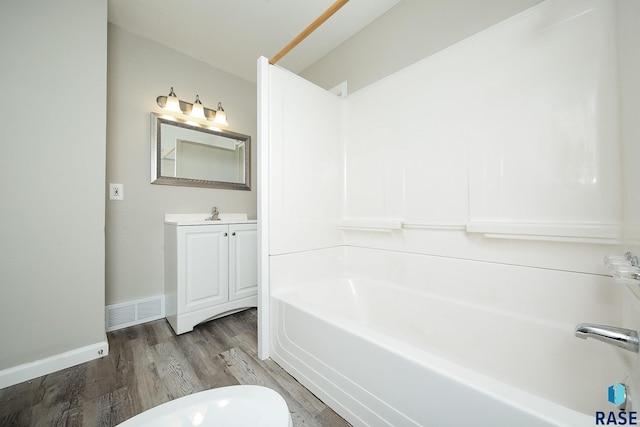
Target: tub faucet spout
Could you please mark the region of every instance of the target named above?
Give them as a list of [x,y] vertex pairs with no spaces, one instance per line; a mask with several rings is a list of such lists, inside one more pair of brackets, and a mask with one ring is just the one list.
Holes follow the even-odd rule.
[[637,331],[623,328],[603,325],[585,323],[581,323],[575,327],[575,336],[582,339],[593,338],[635,353],[638,353],[640,349],[640,345],[639,336]]

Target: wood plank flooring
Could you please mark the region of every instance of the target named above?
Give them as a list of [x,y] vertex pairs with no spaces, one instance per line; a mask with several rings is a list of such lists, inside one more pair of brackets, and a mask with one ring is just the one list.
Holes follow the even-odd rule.
[[251,384],[267,386],[279,392],[287,402],[295,427],[341,427],[350,425],[271,360],[262,361],[257,357],[256,310],[250,309],[197,326],[194,331],[176,337],[165,319],[107,333],[110,350],[109,356],[0,390],[0,426],[114,426],[139,413],[165,402],[200,391],[228,385]]

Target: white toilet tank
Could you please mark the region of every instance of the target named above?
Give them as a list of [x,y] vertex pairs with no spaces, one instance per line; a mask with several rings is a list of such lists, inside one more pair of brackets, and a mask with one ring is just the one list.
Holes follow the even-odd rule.
[[244,427],[248,426],[263,427],[291,427],[292,423],[287,404],[280,394],[266,387],[250,385],[239,385],[217,388],[200,392],[170,401],[139,414],[120,424],[119,427],[138,427],[189,426]]

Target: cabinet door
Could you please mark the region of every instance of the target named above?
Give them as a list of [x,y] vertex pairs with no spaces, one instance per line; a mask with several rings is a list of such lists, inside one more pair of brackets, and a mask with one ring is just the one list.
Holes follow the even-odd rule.
[[257,224],[233,224],[229,226],[230,237],[229,244],[229,299],[230,301],[252,296],[257,294]]
[[180,261],[183,265],[182,274],[182,293],[179,304],[185,312],[197,310],[228,301],[228,239],[228,229],[227,225],[213,226],[192,226],[180,227],[179,238],[184,246]]

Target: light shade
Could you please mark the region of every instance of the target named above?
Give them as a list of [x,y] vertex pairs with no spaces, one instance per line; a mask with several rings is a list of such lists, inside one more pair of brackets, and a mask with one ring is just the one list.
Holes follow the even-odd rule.
[[222,107],[221,102],[218,102],[218,107],[216,111],[215,117],[213,121],[216,124],[221,125],[228,126],[228,124],[225,111]]
[[166,99],[166,103],[164,107],[166,109],[170,111],[181,113],[180,105],[179,104],[179,100],[176,95],[173,88],[172,86],[169,94]]
[[193,117],[201,119],[206,119],[204,112],[204,108],[203,105],[199,99],[199,95],[196,95],[196,99],[194,102],[190,115]]

